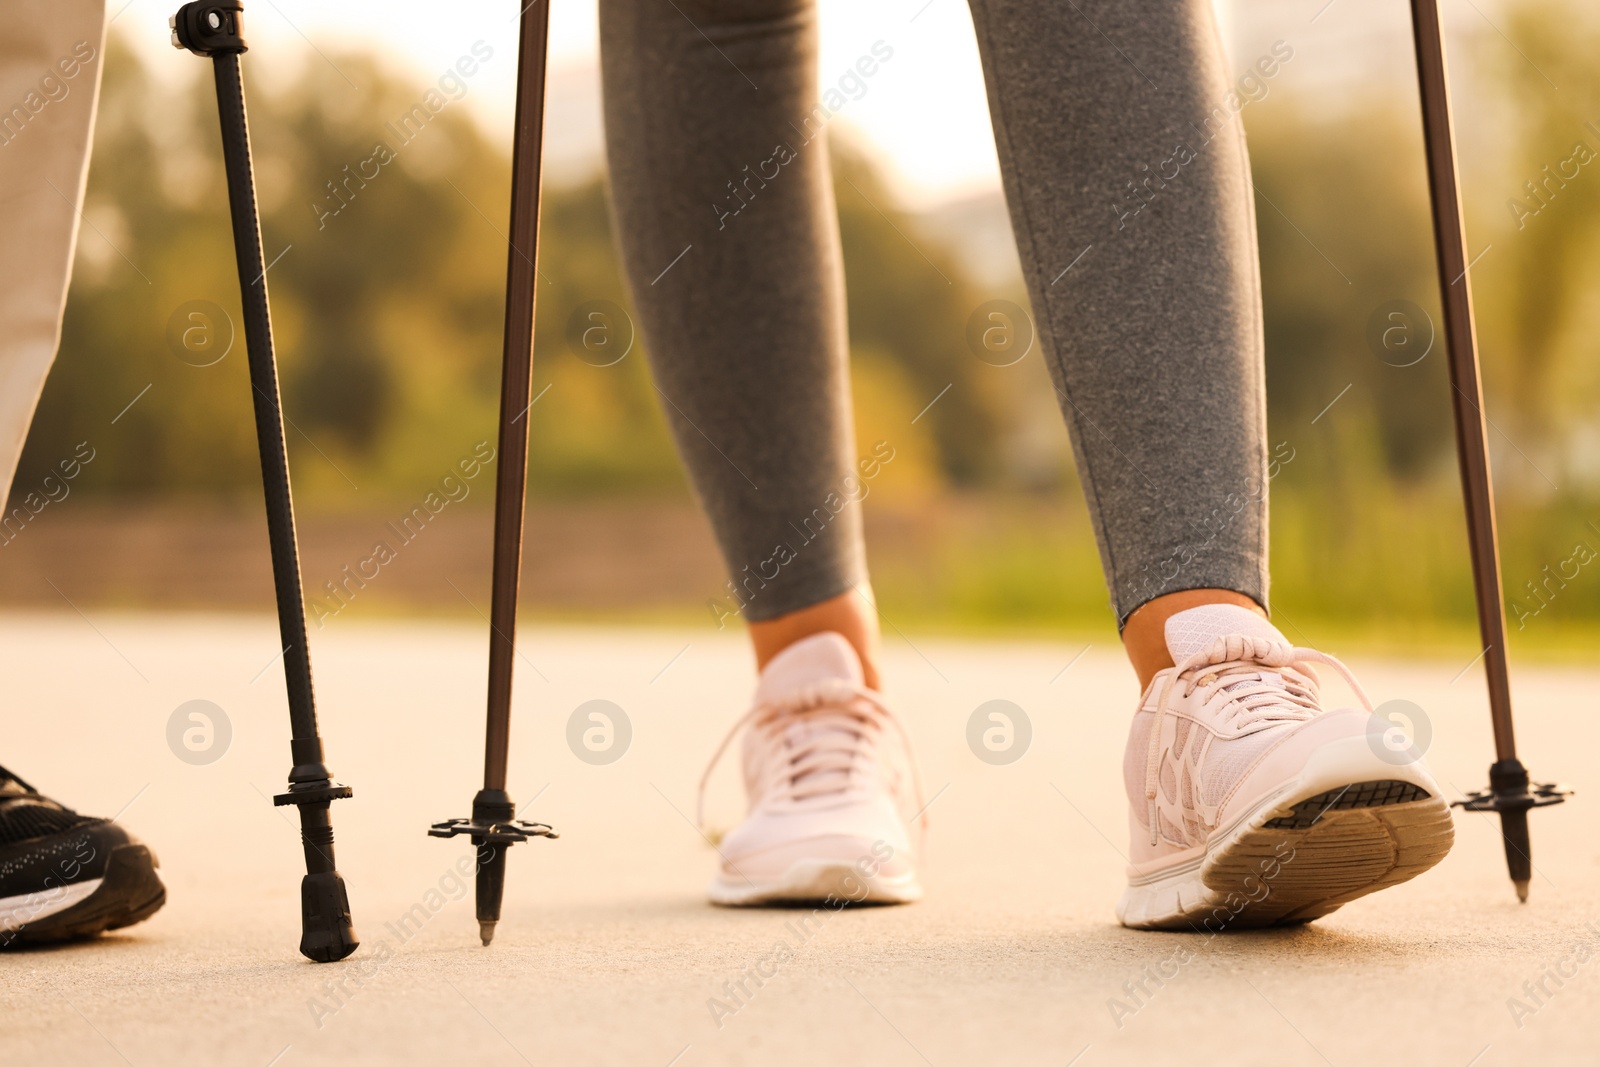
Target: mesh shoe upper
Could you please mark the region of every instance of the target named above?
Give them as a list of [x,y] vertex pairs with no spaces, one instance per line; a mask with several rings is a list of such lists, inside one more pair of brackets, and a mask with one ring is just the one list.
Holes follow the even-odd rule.
[[741,754],[750,813],[721,841],[722,856],[748,875],[758,855],[782,856],[785,867],[793,850],[827,859],[840,850],[847,863],[875,841],[884,840],[898,857],[910,851],[902,808],[923,803],[905,730],[877,693],[863,686],[860,665],[848,643],[837,634],[823,633],[796,643],[765,667],[752,710],[733,725],[708,767],[701,783],[702,819],[705,784],[725,747],[741,728],[746,728]]
[[0,766],[0,848],[59,833],[99,820],[79,814],[44,796],[13,773]]
[[1237,606],[1212,605],[1179,613],[1167,622],[1167,641],[1177,667],[1158,673],[1134,720],[1123,769],[1134,822],[1136,851],[1165,848],[1181,850],[1201,845],[1218,825],[1219,813],[1246,777],[1281,745],[1323,715],[1313,663],[1328,663],[1347,677],[1365,704],[1367,699],[1340,663],[1319,652],[1295,647],[1263,617]]
[[[82,815],[46,797],[16,775],[0,767],[0,901],[28,894],[57,894],[63,887],[102,878],[116,849],[136,842],[123,828],[110,820]],[[16,927],[19,918],[0,907],[0,932]]]
[[159,865],[153,853],[113,820],[82,815],[46,797],[16,775],[0,767],[0,951],[20,943],[46,943],[88,937],[143,921],[163,906],[167,893],[154,869]]

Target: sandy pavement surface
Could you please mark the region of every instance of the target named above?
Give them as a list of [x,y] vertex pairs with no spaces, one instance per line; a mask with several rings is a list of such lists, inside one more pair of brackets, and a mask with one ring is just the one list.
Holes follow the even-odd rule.
[[[891,700],[905,711],[934,804],[922,904],[829,913],[719,910],[703,903],[714,854],[691,824],[702,763],[749,696],[751,667],[737,638],[705,632],[529,628],[521,642],[511,784],[524,816],[554,823],[563,837],[513,850],[505,916],[492,948],[478,946],[470,896],[452,872],[471,847],[426,837],[429,822],[466,814],[480,774],[485,644],[481,627],[411,623],[331,625],[312,639],[329,764],[357,796],[336,806],[337,849],[364,947],[343,964],[315,966],[297,956],[300,847],[290,816],[269,805],[290,765],[275,629],[267,617],[17,614],[0,617],[0,643],[11,678],[3,701],[0,761],[81,810],[121,817],[159,853],[170,902],[151,922],[89,944],[0,955],[0,1064],[637,1064],[1106,1064],[1139,1063],[1496,1065],[1593,1063],[1600,1004],[1600,809],[1591,794],[1534,817],[1536,875],[1530,905],[1516,905],[1490,820],[1459,815],[1457,848],[1435,871],[1298,930],[1209,936],[1127,932],[1113,920],[1127,834],[1119,769],[1132,680],[1114,647],[1006,643],[890,638]],[[1457,791],[1482,785],[1491,751],[1481,676],[1463,662],[1355,662],[1375,700],[1411,699],[1428,714],[1434,771]],[[1593,669],[1537,667],[1516,672],[1522,752],[1536,775],[1591,785],[1587,764],[1600,749]],[[1032,724],[1026,753],[1006,766],[981,762],[967,744],[968,719],[981,703],[1012,700]],[[614,763],[585,763],[567,744],[569,716],[589,700],[609,700],[626,713],[632,737]],[[174,709],[196,699],[221,707],[232,738],[208,765],[181,760],[167,741]],[[735,765],[729,760],[713,786],[710,821],[726,828],[740,815]]]

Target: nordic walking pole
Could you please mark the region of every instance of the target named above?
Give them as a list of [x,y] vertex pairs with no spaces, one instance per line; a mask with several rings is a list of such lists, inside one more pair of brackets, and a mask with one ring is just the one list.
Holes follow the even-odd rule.
[[1447,77],[1438,0],[1411,0],[1414,34],[1437,261],[1440,282],[1457,447],[1462,480],[1480,630],[1497,758],[1490,770],[1490,787],[1457,802],[1468,811],[1498,811],[1507,862],[1519,900],[1527,902],[1532,867],[1527,815],[1529,808],[1562,802],[1567,791],[1550,783],[1530,787],[1528,771],[1516,756],[1506,651],[1504,612],[1489,459],[1471,297],[1471,285],[1448,96]]
[[292,732],[292,766],[288,792],[275,796],[274,804],[298,806],[307,872],[302,882],[302,954],[319,963],[341,960],[358,948],[344,883],[334,864],[330,801],[352,796],[351,788],[332,782],[317,729],[292,504],[261,241],[239,57],[247,48],[240,25],[243,6],[239,0],[201,0],[183,5],[170,20],[173,46],[213,60],[255,417]]
[[483,788],[473,798],[472,817],[433,824],[429,835],[440,837],[468,836],[477,848],[476,911],[483,946],[491,944],[501,911],[508,847],[531,838],[557,836],[548,825],[516,820],[514,802],[506,790],[515,636],[529,442],[528,434],[541,180],[541,158],[549,0],[534,0],[521,13],[511,202],[494,539],[489,671]]

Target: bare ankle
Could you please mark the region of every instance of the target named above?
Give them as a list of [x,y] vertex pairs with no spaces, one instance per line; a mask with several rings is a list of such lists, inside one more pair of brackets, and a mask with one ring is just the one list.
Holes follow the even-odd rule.
[[1206,588],[1181,591],[1154,598],[1137,608],[1129,617],[1123,629],[1122,638],[1128,657],[1139,679],[1141,691],[1147,688],[1157,672],[1174,665],[1166,643],[1165,626],[1167,619],[1181,611],[1208,604],[1229,604],[1245,607],[1267,618],[1267,612],[1249,596],[1230,590]]
[[861,661],[865,683],[871,689],[881,689],[878,668],[881,641],[876,610],[872,601],[870,588],[863,584],[850,591],[820,602],[774,618],[750,623],[748,628],[759,670],[782,651],[797,641],[818,633],[829,632],[838,633],[852,645]]

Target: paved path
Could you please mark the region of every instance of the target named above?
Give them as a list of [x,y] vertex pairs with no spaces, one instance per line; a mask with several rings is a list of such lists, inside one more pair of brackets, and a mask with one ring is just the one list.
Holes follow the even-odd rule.
[[[492,949],[477,946],[471,902],[450,872],[469,846],[425,837],[428,822],[466,813],[479,769],[485,639],[472,627],[334,625],[314,638],[318,687],[332,766],[357,794],[336,808],[339,853],[364,947],[351,961],[319,967],[298,958],[298,835],[268,801],[289,766],[275,632],[267,619],[60,615],[0,617],[0,645],[12,676],[3,703],[3,762],[87,811],[117,812],[160,853],[171,902],[152,922],[89,945],[0,956],[0,1064],[633,1064],[1128,1064],[1135,1063],[1508,1065],[1593,1063],[1600,994],[1600,803],[1591,796],[1536,817],[1537,874],[1530,905],[1517,907],[1488,820],[1462,816],[1456,850],[1435,872],[1298,930],[1205,938],[1124,931],[1113,920],[1125,835],[1119,768],[1131,683],[1113,648],[1095,647],[1061,674],[1082,647],[895,640],[888,654],[894,701],[907,711],[934,804],[926,902],[911,907],[825,914],[714,910],[701,901],[713,854],[689,823],[701,763],[749,692],[749,666],[737,640],[698,632],[531,630],[525,637],[514,742],[513,793],[564,837],[513,851],[506,917]],[[1490,752],[1480,679],[1461,663],[1356,664],[1377,700],[1404,697],[1427,709],[1435,734],[1431,757],[1440,777],[1464,789],[1481,783]],[[1536,771],[1585,785],[1600,742],[1591,671],[1543,668],[1518,674],[1524,749]],[[987,699],[1013,700],[1032,718],[1028,752],[1007,767],[980,763],[965,743],[967,716]],[[581,763],[565,743],[567,715],[591,698],[615,701],[632,721],[629,751],[609,766]],[[227,754],[208,766],[181,762],[166,743],[168,716],[192,698],[216,702],[232,724]],[[731,762],[713,791],[713,822],[726,826],[739,812]]]

